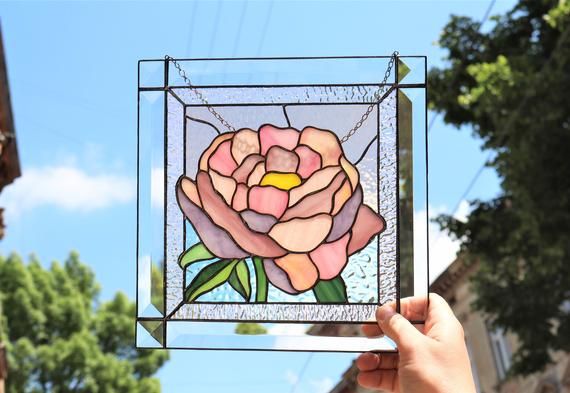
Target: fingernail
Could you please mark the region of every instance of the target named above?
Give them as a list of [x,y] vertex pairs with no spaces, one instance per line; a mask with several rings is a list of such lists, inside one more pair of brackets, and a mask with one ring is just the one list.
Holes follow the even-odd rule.
[[396,314],[395,310],[391,307],[387,305],[385,305],[377,309],[376,316],[377,320],[384,322]]

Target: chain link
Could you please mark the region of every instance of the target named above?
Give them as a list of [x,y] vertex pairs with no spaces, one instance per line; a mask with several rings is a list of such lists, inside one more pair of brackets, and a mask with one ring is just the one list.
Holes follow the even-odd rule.
[[[341,143],[348,141],[366,121],[376,105],[378,105],[382,97],[388,89],[386,83],[390,75],[396,59],[399,54],[399,51],[394,51],[389,62],[382,82],[380,88],[373,94],[373,102],[369,105],[367,109],[355,126],[349,130],[347,134],[340,139]],[[230,131],[234,132],[237,130],[221,116],[209,102],[205,96],[198,89],[194,87],[190,79],[180,65],[177,60],[167,55],[166,54],[165,60],[172,63],[187,86],[198,98],[206,107],[209,112],[224,126]]]
[[381,86],[374,94],[373,98],[373,102],[369,105],[367,109],[360,119],[350,131],[340,139],[341,143],[345,143],[347,141],[352,137],[368,118],[371,113],[376,105],[378,105],[382,97],[388,89],[386,83],[390,75],[396,59],[399,54],[399,51],[394,51],[391,57],[386,70]]
[[170,61],[178,71],[179,75],[185,82],[188,87],[199,99],[207,108],[208,111],[224,126],[230,131],[235,132],[236,130],[233,126],[228,123],[209,103],[206,97],[197,89],[193,85],[190,79],[177,61],[170,56],[166,55],[164,60]]

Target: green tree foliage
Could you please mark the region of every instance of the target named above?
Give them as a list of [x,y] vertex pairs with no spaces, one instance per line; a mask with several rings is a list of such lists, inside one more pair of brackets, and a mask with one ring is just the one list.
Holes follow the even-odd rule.
[[256,335],[267,334],[268,332],[266,328],[263,325],[255,323],[239,323],[236,325],[235,332],[236,334],[249,335]]
[[458,222],[449,217],[440,217],[440,223],[462,241],[461,252],[480,263],[480,268],[473,281],[478,297],[474,307],[487,313],[492,322],[519,336],[521,346],[514,356],[513,374],[526,374],[542,369],[551,359],[551,350],[570,350],[570,132],[570,6],[567,0],[520,0],[513,10],[502,16],[493,18],[493,27],[479,31],[479,23],[468,18],[453,16],[438,41],[448,52],[448,66],[443,69],[433,69],[430,73],[431,108],[444,113],[445,121],[457,126],[471,125],[486,147],[496,153],[490,165],[496,169],[501,179],[502,194],[492,201],[476,201],[472,203],[473,210],[467,223]]
[[68,393],[160,392],[160,383],[153,376],[169,357],[166,351],[148,351],[134,349],[134,324],[135,306],[124,294],[118,293],[110,302],[98,303],[99,287],[91,270],[80,262],[77,254],[72,253],[63,266],[57,263],[45,270],[33,256],[29,264],[24,264],[19,256],[13,255],[7,258],[0,257],[0,300],[2,340],[7,344],[9,368],[7,393],[36,392]]

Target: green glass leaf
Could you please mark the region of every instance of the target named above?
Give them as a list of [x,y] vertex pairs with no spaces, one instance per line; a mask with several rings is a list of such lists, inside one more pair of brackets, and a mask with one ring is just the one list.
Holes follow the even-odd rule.
[[315,297],[319,303],[347,303],[348,299],[346,289],[346,285],[343,280],[340,276],[339,276],[331,280],[322,280],[317,283],[313,289]]
[[252,257],[253,262],[256,276],[256,302],[263,303],[267,302],[268,286],[267,276],[266,275],[263,264],[263,259],[259,257]]
[[231,274],[229,280],[230,285],[247,301],[250,302],[251,292],[250,273],[247,265],[245,260],[240,260],[237,264]]
[[179,259],[179,263],[180,267],[184,268],[196,262],[217,258],[205,247],[205,245],[201,242],[194,245],[180,255]]
[[197,274],[189,285],[185,290],[185,299],[190,302],[196,299],[200,296],[227,282],[235,266],[240,260],[220,260],[205,267]]

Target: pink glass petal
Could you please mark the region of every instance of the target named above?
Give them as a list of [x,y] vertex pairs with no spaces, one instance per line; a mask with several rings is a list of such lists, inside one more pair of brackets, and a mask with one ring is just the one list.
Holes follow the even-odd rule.
[[334,196],[334,203],[333,210],[332,214],[335,215],[339,212],[352,195],[352,189],[350,181],[347,179],[337,191]]
[[345,172],[350,180],[351,186],[352,186],[352,190],[355,190],[359,184],[359,173],[356,167],[345,158],[341,156],[340,163],[342,168]]
[[313,173],[321,168],[322,162],[321,156],[316,152],[307,146],[301,145],[296,147],[294,151],[298,155],[300,159],[299,166],[297,173],[304,179],[310,177]]
[[272,186],[255,186],[250,189],[248,196],[248,204],[250,209],[258,213],[271,215],[277,218],[281,217],[287,207],[289,196],[287,192]]
[[199,165],[199,170],[207,171],[209,167],[208,165],[208,161],[210,157],[220,144],[229,139],[233,138],[234,134],[235,133],[230,132],[221,134],[214,139],[210,145],[202,154],[200,158]]
[[258,154],[260,149],[258,136],[256,132],[250,129],[242,129],[237,132],[232,140],[231,153],[238,165],[240,165],[246,157],[252,154]]
[[216,171],[210,170],[209,173],[215,190],[220,193],[228,205],[231,205],[232,198],[236,189],[236,183],[234,179],[230,177],[220,175]]
[[319,213],[332,213],[334,195],[346,179],[346,175],[340,171],[335,177],[329,186],[306,196],[286,211],[280,221],[286,221],[293,218],[300,218],[313,216]]
[[262,155],[266,155],[268,150],[273,146],[280,146],[288,150],[293,150],[297,145],[299,138],[299,132],[292,128],[279,128],[272,125],[264,125],[259,129],[260,150]]
[[349,231],[353,225],[359,208],[362,202],[362,188],[359,186],[348,201],[344,205],[338,214],[333,217],[333,225],[330,233],[325,242],[332,242],[337,240]]
[[328,167],[317,171],[301,185],[290,190],[290,196],[289,205],[291,206],[297,203],[301,199],[307,195],[325,188],[329,185],[337,174],[342,170],[337,166],[335,167]]
[[359,251],[366,247],[373,237],[385,229],[385,223],[383,219],[370,208],[365,205],[361,205],[357,214],[356,220],[352,229],[352,236],[348,248],[349,255]]
[[210,168],[225,176],[231,176],[233,172],[237,167],[237,164],[233,158],[231,154],[231,141],[228,140],[221,143],[214,152],[208,161],[209,167]]
[[316,283],[319,277],[317,269],[307,254],[289,254],[284,257],[275,259],[275,264],[286,273],[293,288],[300,292],[305,291],[313,287]]
[[342,155],[342,149],[338,137],[330,131],[317,129],[312,127],[307,127],[301,132],[301,136],[299,140],[299,144],[308,146],[321,155],[322,159],[322,166],[324,167],[334,165],[339,165],[339,160]]
[[189,178],[182,175],[178,181],[177,189],[180,188],[186,196],[193,203],[199,207],[201,207],[201,204],[198,192],[195,183]]
[[217,194],[213,188],[210,178],[207,173],[200,171],[197,176],[197,188],[205,211],[211,218],[214,223],[225,229],[239,246],[246,251],[253,255],[270,258],[279,257],[285,255],[287,251],[277,244],[274,240],[267,236],[250,230],[240,217],[238,213],[226,205],[222,198]]
[[243,184],[238,184],[232,200],[232,204],[231,205],[233,209],[239,212],[248,209],[247,199],[248,191],[249,190],[247,186]]
[[297,218],[274,225],[268,235],[284,248],[290,251],[299,253],[312,251],[322,243],[328,235],[332,225],[332,217],[327,214],[319,214],[309,218]]
[[265,169],[265,165],[263,162],[259,162],[254,168],[247,180],[247,185],[250,187],[259,184],[266,172]]
[[329,280],[334,278],[339,275],[346,265],[348,260],[347,253],[347,248],[350,238],[350,234],[348,233],[335,242],[323,244],[309,254],[310,257],[318,269],[320,279]]
[[299,164],[299,157],[294,153],[279,146],[272,146],[268,151],[266,157],[266,171],[268,172],[273,171],[285,173],[292,173],[296,172]]
[[287,293],[292,294],[297,294],[300,292],[293,288],[285,271],[278,267],[272,259],[264,259],[263,263],[266,275],[269,280],[274,286]]
[[196,231],[200,239],[209,251],[219,258],[246,258],[249,254],[239,247],[225,230],[214,224],[210,218],[204,213],[202,209],[189,198],[184,189],[189,187],[183,187],[181,180],[176,190],[176,194],[179,205],[184,214],[189,220]]
[[263,162],[265,157],[256,154],[252,154],[244,159],[238,168],[233,172],[232,177],[239,183],[247,183],[247,179],[258,163]]

